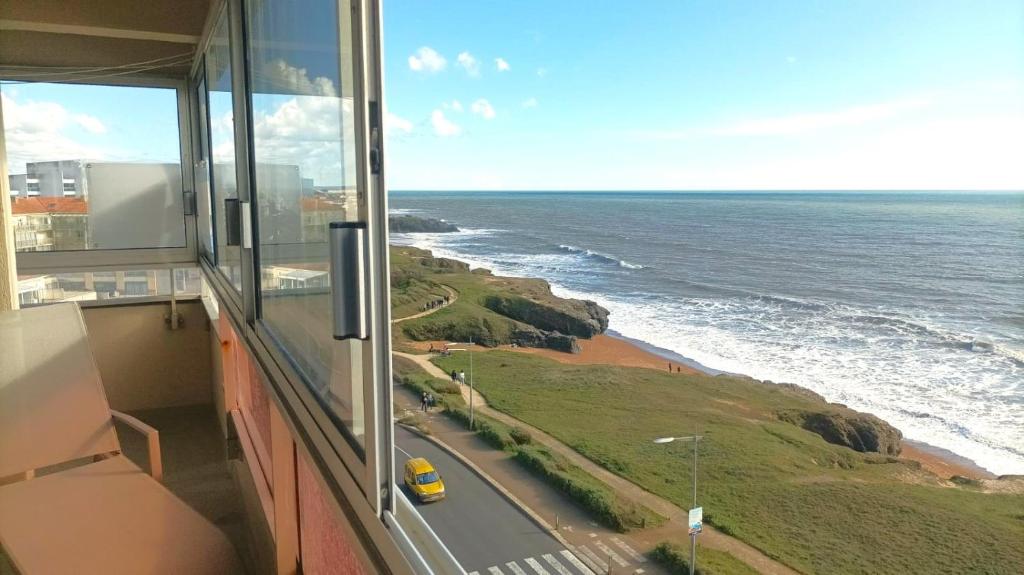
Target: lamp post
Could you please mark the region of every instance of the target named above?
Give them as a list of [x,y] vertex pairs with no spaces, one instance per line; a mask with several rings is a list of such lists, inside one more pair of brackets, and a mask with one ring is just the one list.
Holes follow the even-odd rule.
[[[677,440],[684,441],[693,441],[693,500],[692,509],[697,508],[697,477],[698,455],[698,445],[703,436],[695,434],[693,436],[673,437],[664,437],[658,438],[653,441],[656,444],[667,444]],[[694,575],[695,570],[696,550],[696,540],[697,532],[692,530],[690,534],[691,542],[689,571],[690,575]]]
[[469,342],[451,342],[452,345],[467,345],[468,347],[464,349],[450,349],[450,351],[469,351],[470,376],[469,380],[470,390],[470,399],[469,403],[470,415],[470,430],[474,429],[474,399],[473,370],[473,360],[472,347],[474,344],[471,338]]

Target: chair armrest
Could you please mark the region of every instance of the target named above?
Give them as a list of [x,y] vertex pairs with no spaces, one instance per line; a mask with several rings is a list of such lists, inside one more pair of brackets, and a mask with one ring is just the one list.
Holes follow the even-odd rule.
[[136,431],[146,436],[147,440],[147,449],[149,460],[150,473],[153,478],[158,481],[162,481],[162,463],[158,430],[148,425],[140,420],[125,413],[114,410],[110,410],[113,418],[127,425]]

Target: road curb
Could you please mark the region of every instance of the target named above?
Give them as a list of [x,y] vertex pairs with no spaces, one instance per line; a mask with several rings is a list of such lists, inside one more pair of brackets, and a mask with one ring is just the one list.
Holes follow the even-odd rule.
[[433,443],[461,462],[498,492],[506,499],[529,517],[535,523],[550,534],[560,543],[575,554],[576,552],[575,546],[570,543],[539,514],[519,499],[496,480],[465,456],[443,441],[431,435],[426,434],[415,428],[401,423],[397,423],[404,428]]

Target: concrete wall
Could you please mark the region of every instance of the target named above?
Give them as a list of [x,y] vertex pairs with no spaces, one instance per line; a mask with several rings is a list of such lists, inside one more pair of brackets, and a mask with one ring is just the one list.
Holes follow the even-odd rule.
[[208,321],[202,303],[197,300],[178,303],[178,310],[183,319],[182,327],[171,331],[163,318],[169,313],[169,302],[83,309],[90,341],[104,384],[111,408],[124,411],[198,404],[213,403],[211,345]]

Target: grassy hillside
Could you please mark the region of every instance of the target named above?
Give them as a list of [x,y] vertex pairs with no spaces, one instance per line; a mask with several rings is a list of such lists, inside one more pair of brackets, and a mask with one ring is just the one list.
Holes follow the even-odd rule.
[[[708,437],[700,448],[699,500],[708,521],[799,570],[808,573],[1019,573],[1024,565],[1024,495],[986,493],[975,487],[955,486],[894,457],[861,453],[825,442],[820,436],[777,418],[776,414],[788,410],[810,411],[827,409],[826,405],[797,391],[741,378],[679,375],[644,369],[562,364],[537,356],[504,351],[474,354],[476,384],[493,406],[554,435],[593,460],[687,509],[691,499],[690,444],[655,445],[650,441],[658,436],[691,434],[696,430]],[[466,368],[464,353],[436,361],[446,371]]]
[[565,343],[550,334],[556,332],[586,337],[603,330],[606,325],[606,312],[592,303],[558,298],[551,294],[549,285],[542,280],[493,276],[486,270],[470,270],[465,264],[452,260],[432,257],[431,252],[410,247],[391,246],[391,264],[393,318],[401,318],[420,312],[425,301],[445,293],[441,285],[447,286],[458,293],[458,299],[452,304],[430,315],[400,323],[395,331],[396,337],[420,341],[433,340],[466,341],[472,340],[486,346],[494,346],[513,342],[540,347],[557,347]]

